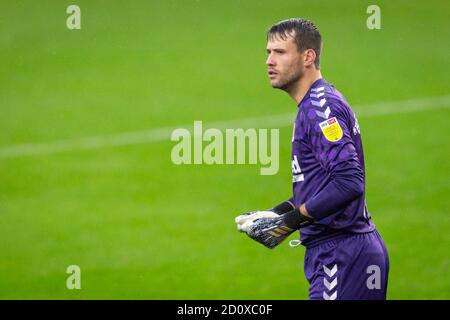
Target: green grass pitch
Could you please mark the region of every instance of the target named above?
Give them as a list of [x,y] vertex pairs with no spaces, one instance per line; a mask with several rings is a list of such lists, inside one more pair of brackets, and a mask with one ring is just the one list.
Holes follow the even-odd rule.
[[[212,122],[296,112],[296,108],[286,94],[270,89],[265,71],[265,30],[273,23],[289,17],[305,17],[314,20],[323,34],[322,75],[345,94],[351,105],[360,106],[381,102],[449,95],[450,3],[443,1],[234,1],[76,1],[4,1],[0,6],[0,151],[9,146],[114,134],[188,124],[196,120]],[[291,126],[280,129],[280,172],[273,176],[259,176],[259,165],[175,166],[169,158],[173,142],[165,141],[0,159],[0,299],[307,299],[308,286],[303,274],[303,248],[291,249],[286,242],[271,252],[236,231],[233,219],[242,211],[267,208],[291,195],[290,150]],[[388,299],[450,299],[450,255],[449,102],[432,110],[359,117],[366,159],[368,208],[389,249],[391,266]],[[66,29],[66,6],[75,3],[81,7],[81,30]],[[66,289],[66,267],[73,264],[81,267],[81,290]],[[374,3],[381,7],[381,30],[368,30],[366,7]]]

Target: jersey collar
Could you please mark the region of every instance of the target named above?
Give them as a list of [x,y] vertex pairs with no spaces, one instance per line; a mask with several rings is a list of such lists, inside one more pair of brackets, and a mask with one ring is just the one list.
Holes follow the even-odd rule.
[[328,84],[326,80],[324,78],[320,78],[313,82],[313,83],[310,87],[307,92],[298,105],[298,109],[301,105],[306,99],[309,95],[312,89],[322,86],[324,86]]

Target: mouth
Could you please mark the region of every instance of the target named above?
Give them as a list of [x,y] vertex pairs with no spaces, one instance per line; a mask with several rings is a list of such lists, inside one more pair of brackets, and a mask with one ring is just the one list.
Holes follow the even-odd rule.
[[272,70],[268,70],[269,79],[270,78],[271,78],[275,77],[278,73],[276,71]]

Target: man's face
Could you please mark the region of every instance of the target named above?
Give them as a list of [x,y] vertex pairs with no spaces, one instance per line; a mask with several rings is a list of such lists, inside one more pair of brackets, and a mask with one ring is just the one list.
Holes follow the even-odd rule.
[[268,39],[267,48],[268,56],[266,62],[270,82],[272,87],[281,89],[288,90],[291,85],[299,80],[303,76],[304,68],[302,61],[301,53],[298,52],[294,37],[288,36],[285,41],[279,37],[275,36]]

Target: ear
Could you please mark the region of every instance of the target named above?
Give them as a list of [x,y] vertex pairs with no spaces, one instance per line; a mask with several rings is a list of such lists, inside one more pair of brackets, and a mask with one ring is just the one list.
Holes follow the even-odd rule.
[[304,53],[303,61],[305,66],[306,67],[310,67],[308,66],[314,65],[316,58],[316,54],[314,50],[312,49],[306,49]]

